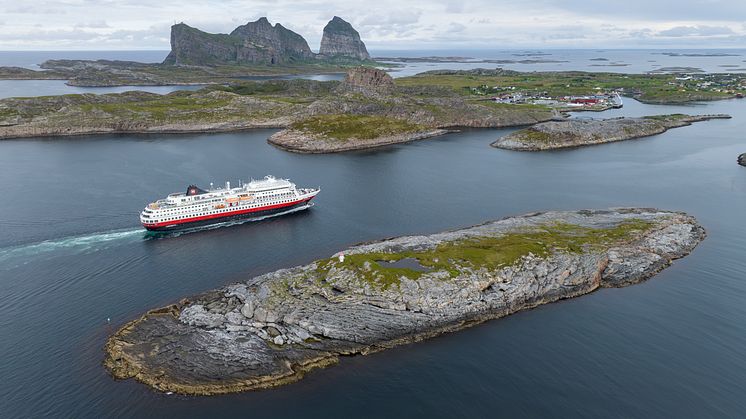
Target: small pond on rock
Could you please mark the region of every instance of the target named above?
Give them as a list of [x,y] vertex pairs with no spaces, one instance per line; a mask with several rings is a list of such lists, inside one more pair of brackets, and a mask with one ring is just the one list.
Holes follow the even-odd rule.
[[417,259],[413,258],[405,258],[395,261],[389,261],[381,260],[375,261],[384,266],[394,268],[402,268],[414,270],[420,272],[428,272],[432,270],[427,267],[422,266]]

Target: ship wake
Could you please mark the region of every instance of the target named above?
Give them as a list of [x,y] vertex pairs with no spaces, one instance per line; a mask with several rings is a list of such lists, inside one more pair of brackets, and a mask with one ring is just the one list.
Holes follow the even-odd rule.
[[73,254],[81,254],[92,253],[127,244],[140,241],[178,237],[187,234],[253,222],[259,221],[304,210],[310,208],[313,204],[309,204],[278,213],[269,215],[232,221],[197,227],[171,232],[149,232],[140,227],[100,232],[76,236],[71,236],[15,246],[0,248],[0,270],[5,270],[28,264],[36,261],[61,256],[67,256]]

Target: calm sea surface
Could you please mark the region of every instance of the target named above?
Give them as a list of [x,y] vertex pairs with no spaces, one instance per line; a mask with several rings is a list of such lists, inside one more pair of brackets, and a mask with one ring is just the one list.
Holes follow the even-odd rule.
[[[299,155],[281,151],[265,143],[272,130],[210,135],[101,136],[0,141],[0,388],[0,417],[270,417],[275,418],[382,417],[742,417],[746,407],[746,222],[746,168],[735,165],[737,155],[746,151],[746,99],[685,106],[648,106],[626,98],[624,108],[601,115],[638,115],[675,112],[732,114],[734,119],[703,122],[650,138],[558,152],[522,153],[489,148],[488,143],[512,130],[468,130],[432,139],[370,151],[328,155]],[[174,302],[179,298],[283,267],[306,263],[358,242],[405,234],[430,233],[538,210],[592,208],[613,206],[646,206],[687,211],[700,219],[709,236],[691,255],[642,285],[606,290],[528,311],[452,334],[368,356],[345,358],[338,366],[314,372],[300,382],[278,389],[207,398],[158,394],[135,381],[113,381],[102,366],[104,339],[119,327],[149,309]],[[313,209],[292,215],[158,239],[149,238],[138,225],[138,213],[146,203],[194,183],[205,185],[267,175],[288,177],[300,185],[323,187]]]

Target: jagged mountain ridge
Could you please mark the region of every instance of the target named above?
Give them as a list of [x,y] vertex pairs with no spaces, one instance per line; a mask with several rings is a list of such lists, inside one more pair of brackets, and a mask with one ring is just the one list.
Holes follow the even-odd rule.
[[301,35],[286,28],[279,23],[273,25],[264,17],[236,28],[229,34],[216,34],[208,33],[182,23],[173,25],[171,29],[171,51],[163,64],[178,65],[237,65],[260,64],[277,65],[290,64],[304,60],[340,58],[358,60],[366,60],[370,58],[366,48],[358,33],[349,23],[335,15],[324,29],[319,55],[312,52],[306,41]]

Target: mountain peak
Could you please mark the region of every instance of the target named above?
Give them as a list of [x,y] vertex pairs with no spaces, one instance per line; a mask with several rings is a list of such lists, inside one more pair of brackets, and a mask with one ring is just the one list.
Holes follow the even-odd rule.
[[364,60],[370,59],[370,56],[358,33],[351,24],[338,16],[334,16],[327,24],[324,29],[320,49],[320,54],[329,57],[341,56]]

